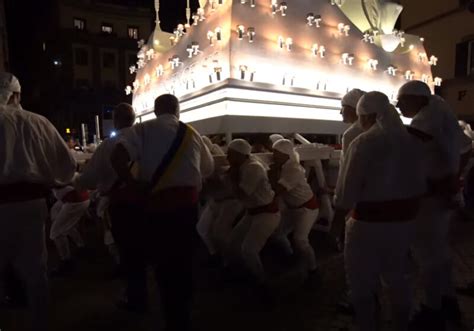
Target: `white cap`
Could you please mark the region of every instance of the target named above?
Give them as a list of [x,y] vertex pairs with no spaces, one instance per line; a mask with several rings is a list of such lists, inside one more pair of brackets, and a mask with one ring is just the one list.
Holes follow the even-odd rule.
[[11,73],[5,72],[0,72],[0,91],[6,91],[16,93],[21,93],[21,86],[18,79],[13,75]]
[[286,139],[282,139],[277,141],[277,142],[273,144],[273,149],[289,156],[291,160],[299,161],[299,159],[298,155],[294,149],[294,145],[293,144],[290,140]]
[[246,140],[242,139],[235,139],[229,144],[228,149],[235,151],[244,155],[246,155],[250,156],[251,154],[252,147],[251,146]]
[[398,95],[399,97],[403,95],[422,96],[430,97],[432,94],[430,89],[428,85],[425,83],[421,81],[414,80],[406,83],[399,89]]
[[378,92],[370,92],[361,97],[357,105],[357,115],[364,115],[375,114],[379,115],[385,112],[388,107],[389,107],[390,103],[388,98],[385,94]]
[[354,110],[357,106],[358,101],[359,103],[360,98],[366,94],[367,93],[359,89],[352,89],[352,90],[345,94],[341,101],[342,106],[349,106],[354,108]]
[[280,134],[273,134],[269,136],[270,142],[271,140],[272,145],[276,143],[278,141],[282,139],[286,139]]

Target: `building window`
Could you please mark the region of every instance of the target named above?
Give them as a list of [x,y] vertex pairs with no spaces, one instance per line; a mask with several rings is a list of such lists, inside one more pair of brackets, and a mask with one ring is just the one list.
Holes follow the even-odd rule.
[[78,18],[74,18],[73,22],[74,26],[74,29],[83,31],[84,30],[85,30],[86,25],[86,21],[84,19]]
[[104,52],[103,55],[103,67],[106,68],[115,68],[116,58],[114,53],[106,52]]
[[474,76],[474,40],[469,40],[464,42],[457,44],[456,48],[456,52],[455,77],[461,77]]
[[128,34],[129,38],[137,40],[139,39],[139,31],[138,27],[134,27],[130,26],[128,28]]
[[75,48],[75,64],[79,66],[87,66],[89,63],[89,54],[87,49],[83,48]]
[[113,28],[112,24],[104,23],[102,25],[102,32],[108,34],[112,34],[113,32]]

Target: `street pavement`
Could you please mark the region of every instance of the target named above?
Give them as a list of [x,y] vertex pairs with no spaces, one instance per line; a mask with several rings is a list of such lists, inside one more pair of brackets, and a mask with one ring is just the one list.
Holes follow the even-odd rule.
[[[200,247],[196,266],[195,279],[197,288],[193,311],[193,325],[196,331],[240,331],[244,330],[301,331],[346,331],[355,330],[351,317],[338,311],[337,304],[345,290],[345,280],[342,255],[329,249],[324,236],[314,233],[312,241],[316,250],[322,273],[322,281],[319,287],[315,284],[303,285],[303,272],[297,267],[287,268],[276,262],[273,248],[268,246],[264,252],[264,263],[268,266],[271,276],[271,285],[275,295],[275,301],[273,305],[262,303],[248,284],[241,282],[232,282],[224,281],[219,269],[205,266],[205,248]],[[76,273],[68,278],[51,280],[51,331],[141,331],[162,330],[163,323],[159,307],[159,297],[150,272],[149,287],[151,298],[151,311],[143,315],[120,311],[115,308],[115,303],[123,292],[121,281],[112,277],[113,266],[106,250],[103,246],[98,226],[90,222],[83,227],[89,248],[86,255],[79,259]],[[457,221],[453,223],[452,242],[456,286],[464,286],[474,279],[474,222],[463,222]],[[22,310],[0,311],[0,331],[21,331],[26,318]],[[458,296],[465,318],[464,327],[450,326],[450,330],[474,330],[474,298]],[[390,330],[390,318],[385,298],[383,301],[383,308],[381,314],[381,330]],[[49,244],[50,254],[50,265],[54,265],[57,259],[53,246]],[[419,302],[419,292],[415,301]]]

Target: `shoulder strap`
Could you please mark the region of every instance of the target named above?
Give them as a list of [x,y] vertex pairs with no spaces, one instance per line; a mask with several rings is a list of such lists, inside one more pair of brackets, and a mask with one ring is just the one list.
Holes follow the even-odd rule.
[[167,171],[170,165],[175,158],[175,157],[182,146],[185,138],[186,134],[190,129],[187,125],[180,121],[179,124],[176,136],[169,149],[163,158],[161,162],[155,171],[150,182],[148,186],[148,191],[151,192],[160,181]]
[[433,136],[430,135],[420,130],[410,126],[406,126],[406,128],[409,134],[410,134],[417,138],[423,142],[427,142],[433,140]]

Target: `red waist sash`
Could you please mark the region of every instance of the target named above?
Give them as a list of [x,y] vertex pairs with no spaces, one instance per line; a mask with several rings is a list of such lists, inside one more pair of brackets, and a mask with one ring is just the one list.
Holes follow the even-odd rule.
[[352,213],[352,218],[361,221],[378,223],[395,222],[404,222],[412,220],[417,216],[420,204],[420,197],[419,197],[405,199],[385,201],[367,202],[362,202],[358,203]]
[[251,208],[247,209],[247,213],[250,215],[255,215],[267,213],[271,213],[272,214],[277,213],[279,212],[279,208],[277,199],[274,199],[270,204],[253,208]]
[[63,203],[78,203],[83,202],[89,200],[89,193],[86,191],[78,191],[75,190],[71,191],[66,194],[65,195],[62,200]]
[[295,207],[290,206],[289,209],[296,209],[305,208],[311,210],[315,210],[320,208],[320,203],[316,196],[314,194],[313,197],[309,200],[303,204],[299,206]]

